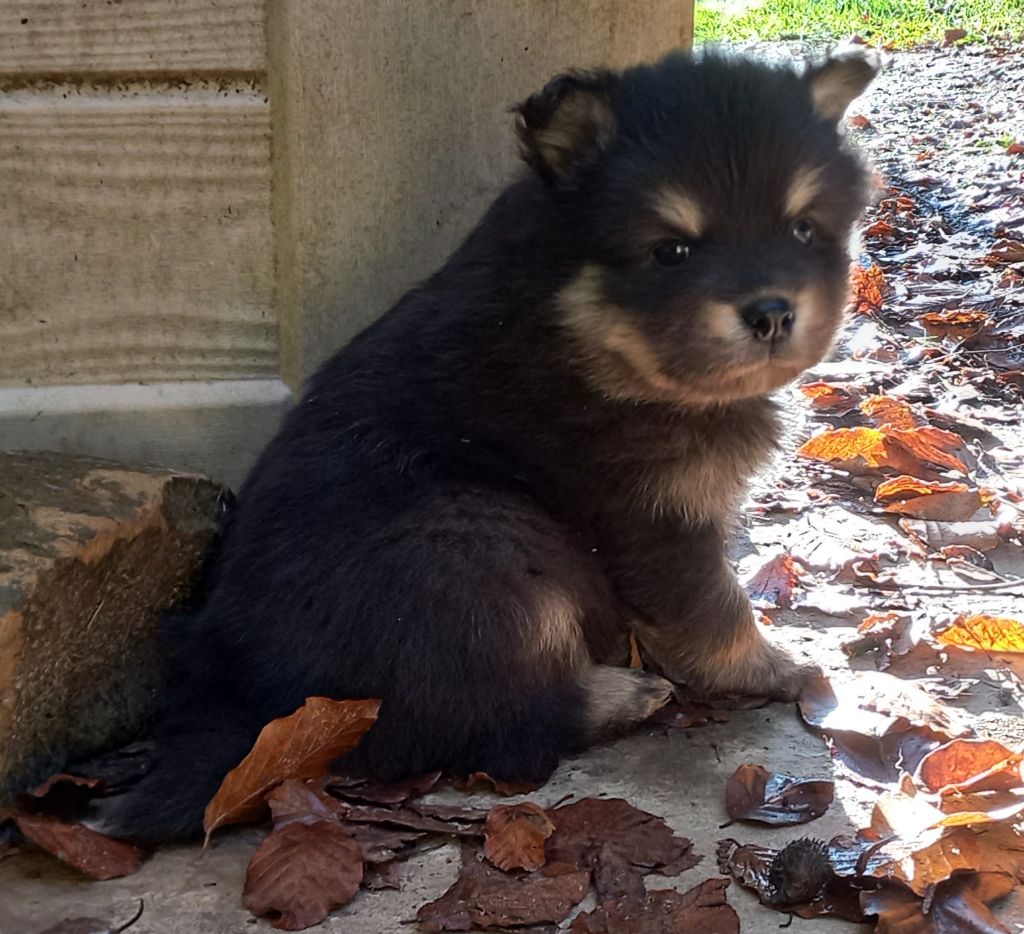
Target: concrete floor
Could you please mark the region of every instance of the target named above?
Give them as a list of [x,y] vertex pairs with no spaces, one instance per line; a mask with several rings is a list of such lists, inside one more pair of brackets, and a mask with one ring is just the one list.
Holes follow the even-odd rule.
[[[717,826],[724,821],[723,792],[726,781],[739,764],[750,762],[808,777],[831,777],[831,765],[823,743],[802,726],[792,706],[773,705],[759,710],[733,712],[728,723],[665,733],[658,729],[621,740],[564,763],[552,781],[528,798],[548,806],[566,795],[623,797],[638,807],[665,818],[677,832],[690,837],[705,861],[671,881],[652,876],[651,882],[686,889],[717,873],[714,858],[715,845],[723,836],[775,845],[809,833],[824,838],[854,830],[866,802],[836,800],[829,812],[811,825],[777,830],[742,824],[720,831]],[[201,858],[199,845],[167,847],[157,852],[135,876],[104,882],[90,882],[47,857],[23,852],[0,863],[0,934],[33,934],[67,917],[92,916],[118,925],[133,915],[141,898],[146,908],[131,934],[232,934],[270,928],[263,922],[256,922],[240,904],[247,860],[264,833],[257,828],[219,834],[208,853]],[[418,907],[441,894],[457,875],[459,860],[455,847],[448,845],[412,857],[402,868],[402,891],[360,892],[350,905],[336,912],[314,930],[364,934],[389,934],[407,931]],[[786,917],[759,905],[754,897],[734,884],[729,891],[729,900],[739,913],[744,934],[774,933]],[[836,934],[865,928],[843,922],[794,920],[791,932],[827,930]],[[487,805],[492,796],[472,795],[468,803]],[[467,800],[465,795],[447,791],[436,799]]]

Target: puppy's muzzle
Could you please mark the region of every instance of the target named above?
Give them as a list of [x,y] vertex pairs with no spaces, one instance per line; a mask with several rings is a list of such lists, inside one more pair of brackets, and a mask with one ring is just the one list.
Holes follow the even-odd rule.
[[764,342],[778,342],[790,337],[795,320],[795,310],[787,299],[779,297],[769,297],[756,300],[743,307],[740,311],[740,317],[752,333],[756,340]]

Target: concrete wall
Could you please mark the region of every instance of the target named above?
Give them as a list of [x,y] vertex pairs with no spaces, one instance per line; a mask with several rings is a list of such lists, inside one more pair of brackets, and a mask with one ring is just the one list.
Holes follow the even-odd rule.
[[119,5],[100,0],[0,0],[0,305],[0,448],[50,448],[205,470],[236,484],[275,425],[287,400],[316,365],[441,263],[518,168],[509,108],[565,67],[638,62],[683,43],[692,29],[692,0],[651,0],[640,10],[629,0],[266,0],[137,0]]

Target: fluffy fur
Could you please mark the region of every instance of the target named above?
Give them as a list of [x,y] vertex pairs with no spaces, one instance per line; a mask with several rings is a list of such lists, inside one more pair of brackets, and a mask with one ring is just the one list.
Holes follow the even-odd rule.
[[168,622],[169,713],[146,743],[133,750],[150,771],[136,785],[96,803],[93,824],[109,833],[150,841],[197,832],[204,804],[267,720],[290,713],[309,695],[383,698],[380,720],[340,769],[387,780],[440,768],[513,780],[542,780],[562,757],[642,719],[663,702],[671,685],[656,674],[619,669],[630,625],[659,673],[707,691],[749,691],[793,698],[805,673],[760,634],[725,556],[726,535],[747,478],[770,454],[778,431],[770,393],[827,353],[844,303],[847,237],[867,195],[864,169],[844,146],[836,121],[875,71],[861,56],[833,59],[802,74],[743,61],[673,55],[648,68],[562,75],[518,108],[518,130],[529,172],[506,189],[446,265],[322,367],[251,473],[212,567],[202,607]]

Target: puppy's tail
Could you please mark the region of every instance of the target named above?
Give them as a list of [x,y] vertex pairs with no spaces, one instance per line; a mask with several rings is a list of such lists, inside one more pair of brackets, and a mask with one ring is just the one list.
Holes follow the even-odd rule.
[[217,792],[225,775],[241,761],[250,750],[258,732],[246,726],[246,719],[239,710],[236,717],[219,716],[207,726],[176,729],[169,723],[159,729],[149,738],[98,758],[76,764],[69,772],[104,779],[104,795],[90,801],[81,823],[108,836],[149,844],[194,838],[202,833],[204,809]]

